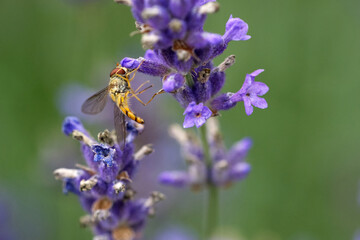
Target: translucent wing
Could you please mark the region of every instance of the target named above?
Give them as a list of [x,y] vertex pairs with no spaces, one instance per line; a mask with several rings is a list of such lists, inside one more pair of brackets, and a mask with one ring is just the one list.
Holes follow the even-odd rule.
[[93,95],[86,100],[83,104],[81,109],[83,113],[88,114],[96,114],[102,111],[104,108],[106,104],[108,96],[108,87],[106,87]]
[[114,104],[114,123],[115,131],[117,139],[118,144],[120,145],[122,139],[123,145],[124,146],[125,146],[126,132],[126,127],[125,116],[120,110],[116,104]]

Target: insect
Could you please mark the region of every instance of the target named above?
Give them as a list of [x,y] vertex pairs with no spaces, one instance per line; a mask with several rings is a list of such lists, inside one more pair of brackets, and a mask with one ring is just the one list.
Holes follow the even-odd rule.
[[[119,65],[112,70],[110,74],[110,80],[108,86],[96,93],[90,97],[83,103],[82,108],[82,112],[88,114],[98,114],[104,109],[109,95],[115,104],[114,107],[114,122],[116,134],[117,138],[122,134],[125,143],[125,137],[126,133],[125,126],[125,120],[124,115],[135,121],[140,124],[144,124],[145,121],[140,117],[135,114],[129,107],[128,102],[130,98],[134,97],[141,103],[145,106],[153,100],[155,96],[164,92],[162,89],[155,93],[149,101],[145,103],[137,96],[153,86],[151,85],[140,91],[139,91],[148,81],[143,83],[134,91],[131,87],[130,83],[134,78],[137,71],[140,67],[142,63],[142,61],[137,68],[130,71],[128,68],[123,67]],[[134,73],[132,77],[130,79],[130,74]]]

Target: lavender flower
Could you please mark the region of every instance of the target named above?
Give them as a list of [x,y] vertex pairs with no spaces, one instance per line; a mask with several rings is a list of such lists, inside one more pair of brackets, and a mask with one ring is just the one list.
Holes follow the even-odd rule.
[[232,148],[227,153],[223,144],[218,127],[218,122],[214,119],[209,119],[207,124],[208,140],[210,147],[213,161],[210,169],[207,168],[204,158],[203,150],[199,141],[197,138],[181,129],[179,126],[172,126],[170,130],[171,135],[178,141],[182,148],[182,151],[185,159],[188,164],[188,171],[167,171],[162,173],[159,177],[159,182],[163,184],[178,187],[190,186],[194,189],[198,189],[203,187],[208,184],[225,187],[236,181],[242,180],[247,176],[251,169],[250,165],[244,161],[252,145],[252,141],[250,138],[246,138],[234,144]]
[[202,126],[206,121],[212,114],[211,110],[207,107],[202,104],[204,103],[200,103],[198,106],[194,101],[189,104],[184,113],[185,117],[185,120],[183,126],[185,128],[193,127],[195,124],[197,128],[198,127]]
[[[142,41],[143,47],[148,49],[142,59],[124,58],[121,62],[122,66],[134,69],[141,65],[139,71],[149,75],[162,77],[163,91],[170,93],[187,111],[195,105],[210,106],[213,117],[220,110],[226,110],[234,106],[240,101],[244,101],[246,112],[249,116],[253,111],[253,106],[266,109],[267,105],[265,100],[259,97],[267,92],[268,88],[265,84],[258,82],[253,83],[253,78],[262,71],[258,70],[247,76],[245,83],[241,90],[235,94],[229,93],[215,96],[221,90],[225,82],[225,70],[235,63],[235,56],[231,55],[221,64],[217,67],[213,66],[212,60],[224,52],[231,41],[244,41],[251,38],[248,34],[248,25],[242,19],[230,17],[226,23],[224,35],[206,32],[203,29],[207,14],[214,13],[219,9],[219,5],[216,1],[190,0],[151,1],[145,0],[119,1],[132,7],[132,12],[135,19],[138,33],[142,34]],[[204,124],[207,118],[199,118],[197,122],[187,112],[184,123],[184,127],[200,126]]]
[[214,58],[223,52],[230,41],[242,41],[251,38],[247,34],[248,26],[245,22],[238,18],[233,18],[231,16],[226,25],[225,34],[222,36],[218,34],[204,32],[203,28],[207,15],[219,11],[219,4],[215,1],[191,0],[150,1],[142,0],[133,0],[128,5],[132,5],[132,12],[135,19],[138,33],[142,34],[142,44],[144,48],[150,49],[154,49],[152,60],[162,59],[170,67],[189,72],[190,68],[194,64],[199,65]]
[[101,143],[96,142],[85,129],[79,119],[72,117],[67,117],[63,124],[63,131],[67,136],[71,135],[81,142],[83,154],[88,166],[78,165],[76,169],[69,169],[61,168],[54,171],[55,178],[60,179],[64,182],[64,193],[73,193],[77,195],[83,207],[89,214],[80,219],[80,223],[85,226],[91,226],[97,239],[107,239],[112,240],[123,239],[128,240],[137,239],[139,234],[144,227],[147,216],[154,213],[154,205],[164,197],[161,193],[153,192],[149,198],[145,199],[134,199],[134,191],[131,186],[132,179],[141,159],[152,152],[152,148],[148,145],[143,146],[138,152],[134,153],[134,148],[133,141],[135,137],[144,128],[133,121],[127,124],[128,137],[123,148],[116,144],[116,136],[112,133],[106,130],[98,135],[99,139]]
[[[184,129],[195,126],[199,128],[207,122],[207,133],[202,131],[202,142],[196,137],[177,126],[171,127],[171,134],[181,145],[188,167],[187,171],[168,171],[161,174],[159,181],[164,184],[179,187],[189,186],[196,190],[208,185],[212,196],[216,196],[216,186],[225,187],[246,177],[252,168],[245,160],[252,143],[251,139],[246,138],[238,142],[228,151],[224,147],[216,120],[211,116],[218,116],[218,111],[233,108],[238,102],[243,101],[247,115],[253,114],[253,106],[264,109],[268,103],[262,97],[269,89],[264,83],[254,81],[255,77],[264,70],[260,69],[246,76],[245,82],[238,92],[218,95],[225,83],[225,71],[235,63],[235,55],[228,56],[219,66],[214,66],[213,59],[223,53],[231,41],[244,41],[249,39],[247,23],[239,18],[230,17],[225,26],[225,33],[222,35],[203,31],[203,28],[207,15],[218,11],[220,5],[214,0],[114,0],[130,7],[136,21],[137,33],[142,34],[141,42],[146,51],[144,57],[136,58],[124,58],[121,62],[122,66],[131,69],[137,69],[145,74],[161,77],[163,86],[154,96],[166,92],[172,95],[185,110]],[[78,165],[76,169],[59,169],[54,172],[55,177],[63,180],[65,193],[71,192],[78,195],[83,208],[90,214],[80,220],[83,225],[92,227],[97,240],[102,239],[126,240],[137,239],[145,224],[147,216],[153,214],[155,204],[164,197],[155,191],[148,199],[135,199],[131,183],[141,158],[153,151],[149,146],[145,146],[135,154],[133,140],[142,130],[138,124],[132,122],[127,125],[128,134],[124,146],[119,146],[113,133],[106,130],[98,135],[99,142],[95,141],[77,118],[67,118],[64,123],[63,130],[66,135],[71,135],[81,142],[81,147],[87,166]],[[206,232],[211,235],[216,227],[216,210],[217,204],[215,198],[209,198],[210,220]]]

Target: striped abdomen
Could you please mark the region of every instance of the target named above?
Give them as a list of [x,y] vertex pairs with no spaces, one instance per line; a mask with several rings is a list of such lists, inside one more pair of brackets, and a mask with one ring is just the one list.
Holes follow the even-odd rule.
[[127,116],[131,119],[137,122],[137,123],[144,124],[144,120],[141,118],[135,115],[129,108],[125,106],[119,105],[119,109]]

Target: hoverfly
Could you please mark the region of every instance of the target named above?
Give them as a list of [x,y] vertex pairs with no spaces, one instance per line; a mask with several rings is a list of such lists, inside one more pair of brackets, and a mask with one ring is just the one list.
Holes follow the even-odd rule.
[[[143,83],[134,91],[131,87],[130,83],[134,78],[137,71],[140,67],[142,63],[142,61],[137,68],[130,71],[128,68],[123,67],[119,64],[111,71],[110,76],[110,81],[108,86],[96,93],[87,99],[83,104],[81,109],[83,113],[90,114],[96,114],[101,112],[104,108],[106,104],[108,96],[109,96],[115,104],[114,107],[114,122],[116,134],[119,143],[119,137],[122,132],[124,143],[126,135],[125,124],[125,115],[136,122],[143,125],[145,121],[140,117],[138,116],[129,108],[128,101],[130,98],[134,97],[141,103],[145,106],[153,100],[155,96],[164,92],[162,89],[155,93],[149,101],[145,103],[137,96],[153,86],[151,85],[140,91],[139,91],[142,86],[150,81],[147,81]],[[130,79],[130,74],[134,73],[132,77]]]

